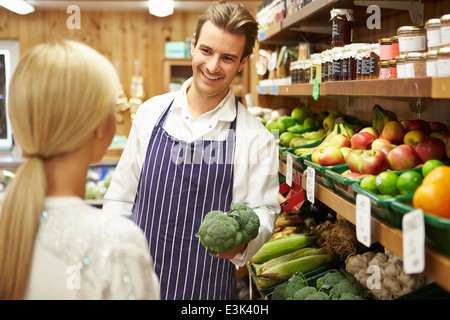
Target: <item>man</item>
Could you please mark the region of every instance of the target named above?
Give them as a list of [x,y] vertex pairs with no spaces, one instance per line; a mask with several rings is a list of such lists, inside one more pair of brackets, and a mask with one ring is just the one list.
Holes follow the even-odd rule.
[[[132,126],[127,144],[105,198],[104,210],[131,215],[131,219],[143,229],[149,242],[149,249],[155,264],[155,271],[160,279],[161,299],[234,299],[235,265],[243,266],[272,235],[275,221],[280,208],[277,198],[279,185],[278,178],[278,158],[274,138],[236,99],[230,84],[250,58],[257,34],[258,24],[250,13],[241,5],[217,1],[199,18],[191,46],[193,77],[185,82],[180,91],[154,97],[140,106]],[[229,211],[231,204],[242,202],[253,208],[260,218],[261,225],[257,238],[234,250],[211,257],[195,235],[205,215],[212,210]]]

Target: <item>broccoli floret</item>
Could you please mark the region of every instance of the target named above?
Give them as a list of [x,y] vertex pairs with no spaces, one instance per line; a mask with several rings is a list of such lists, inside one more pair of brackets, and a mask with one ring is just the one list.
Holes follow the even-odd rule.
[[234,249],[239,246],[248,242],[257,236],[260,223],[259,218],[252,209],[241,203],[238,203],[231,206],[231,210],[226,215],[224,212],[216,210],[208,213],[205,217],[196,235],[200,240],[201,243],[205,248],[213,250],[210,254],[214,256],[219,253]]
[[344,292],[340,297],[339,299],[334,299],[337,300],[365,300],[361,296],[352,294],[353,293],[348,293]]
[[307,285],[306,281],[302,272],[295,272],[289,279],[287,283],[287,285],[285,289],[285,299],[292,298],[293,298],[295,293],[299,290]]
[[317,289],[314,287],[306,286],[296,291],[294,295],[294,300],[304,300],[310,295],[316,294],[317,293]]
[[317,279],[316,284],[317,289],[322,289],[320,288],[328,289],[332,288],[335,285],[341,280],[345,278],[345,276],[339,272],[328,272],[323,276]]
[[329,295],[324,292],[320,291],[316,291],[318,292],[311,294],[307,296],[304,300],[330,300],[330,299]]
[[359,296],[365,298],[363,297],[367,296],[367,291],[362,287],[360,283],[355,280],[354,278],[348,277],[338,282],[330,291],[330,295],[334,301],[335,300],[340,299],[341,295],[345,293],[348,293]]
[[286,282],[283,283],[275,287],[272,294],[271,299],[272,300],[285,300],[285,290],[286,288],[288,283]]

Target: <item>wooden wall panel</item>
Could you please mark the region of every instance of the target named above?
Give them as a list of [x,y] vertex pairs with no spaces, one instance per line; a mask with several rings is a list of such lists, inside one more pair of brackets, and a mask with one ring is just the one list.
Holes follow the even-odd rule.
[[21,53],[40,43],[62,39],[71,39],[83,42],[91,46],[106,56],[113,64],[117,60],[120,64],[120,75],[125,91],[129,95],[130,81],[134,71],[134,61],[139,59],[141,72],[144,78],[145,99],[166,92],[162,82],[163,62],[165,54],[165,40],[178,41],[184,41],[194,33],[198,12],[175,12],[171,17],[161,18],[155,17],[144,11],[128,11],[122,12],[98,11],[81,11],[81,29],[68,29],[66,23],[70,15],[64,10],[40,10],[25,16],[21,16],[0,8],[0,39],[19,39]]

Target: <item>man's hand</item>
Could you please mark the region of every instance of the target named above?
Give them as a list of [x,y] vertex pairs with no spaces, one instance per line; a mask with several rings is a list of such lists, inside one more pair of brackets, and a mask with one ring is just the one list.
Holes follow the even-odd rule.
[[235,257],[239,252],[245,250],[247,244],[244,244],[234,249],[230,250],[220,253],[217,254],[216,257],[226,259],[231,259]]

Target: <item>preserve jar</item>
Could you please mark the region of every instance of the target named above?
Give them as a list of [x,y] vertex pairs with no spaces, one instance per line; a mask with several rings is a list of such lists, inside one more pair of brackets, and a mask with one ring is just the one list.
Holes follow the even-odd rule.
[[443,15],[440,19],[441,26],[440,29],[440,34],[441,46],[443,47],[450,46],[450,14],[445,14],[447,15]]
[[389,67],[388,62],[387,60],[383,60],[379,62],[379,79],[388,79],[390,76],[390,71]]
[[330,12],[332,24],[332,47],[340,47],[351,42],[351,32],[353,21],[354,21],[353,16],[353,9],[332,9]]
[[425,24],[427,43],[428,50],[438,50],[441,46],[441,20],[438,18],[432,18],[434,19],[429,19]]
[[380,60],[389,60],[393,59],[392,42],[391,38],[383,38],[379,40],[380,48]]
[[426,75],[429,77],[437,76],[438,74],[437,68],[438,54],[437,55],[438,51],[436,50],[431,50],[426,53]]
[[425,77],[426,75],[426,55],[423,53],[415,52],[411,52],[406,55],[407,77],[414,78],[418,78]]
[[397,71],[396,60],[389,60],[388,62],[389,72],[390,70],[389,77],[390,78],[397,78]]
[[406,78],[405,66],[406,60],[405,61],[406,55],[398,55],[396,58],[397,76],[397,78]]
[[438,55],[437,68],[437,75],[440,76],[450,76],[450,49],[449,47],[446,47],[439,49],[437,55]]
[[333,55],[332,60],[333,70],[332,77],[332,81],[341,81],[342,79],[342,74],[343,54],[344,48],[342,47],[335,47],[337,48],[333,48]]
[[369,74],[368,79],[377,79],[379,76],[379,71],[380,51],[380,45],[376,43],[370,45],[369,54]]
[[315,82],[315,78],[317,78],[319,83],[321,83],[322,72],[321,69],[321,62],[322,56],[320,53],[316,53],[311,55],[311,77],[310,82],[313,83]]
[[414,26],[405,26],[398,28],[397,33],[399,40],[399,50],[400,54],[406,54],[410,52],[426,52],[426,33],[425,29],[420,27]]
[[393,36],[391,37],[392,47],[392,56],[394,60],[399,54],[400,56],[399,47],[399,43],[398,36]]

